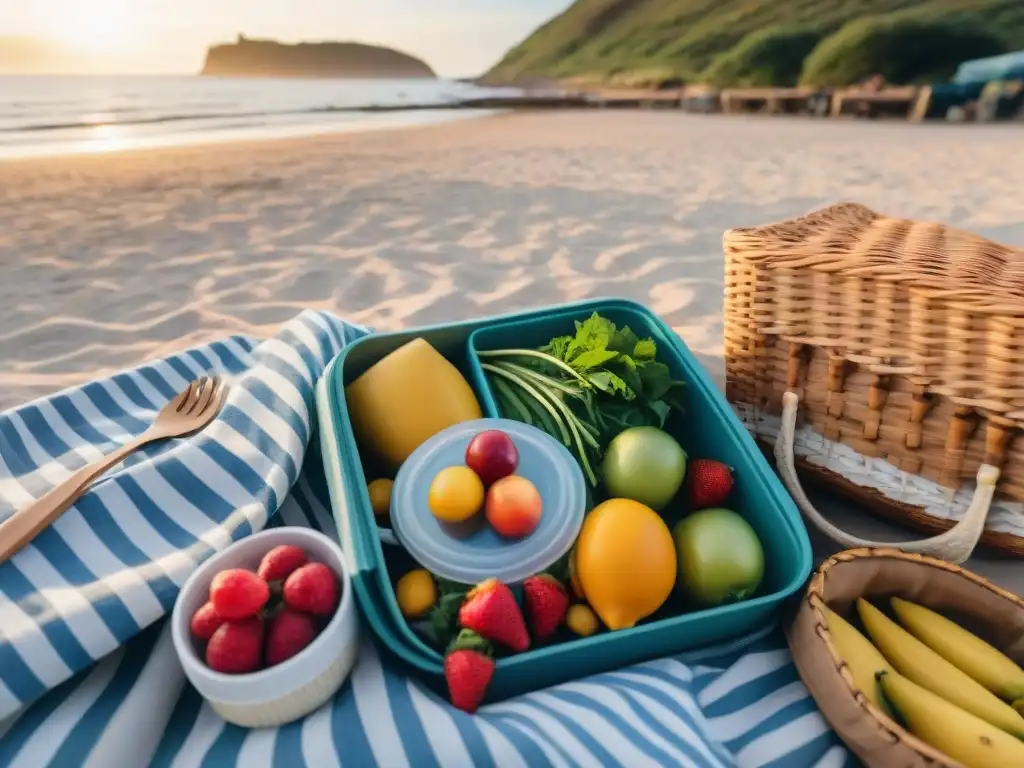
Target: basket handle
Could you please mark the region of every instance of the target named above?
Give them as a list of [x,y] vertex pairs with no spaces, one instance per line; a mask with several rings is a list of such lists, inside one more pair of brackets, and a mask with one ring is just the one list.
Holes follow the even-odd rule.
[[805,494],[796,472],[794,460],[794,438],[799,398],[792,390],[783,394],[781,427],[776,440],[774,452],[778,471],[786,487],[804,516],[823,533],[846,548],[871,547],[898,548],[906,552],[924,554],[959,565],[970,557],[981,536],[1001,471],[996,467],[986,464],[979,467],[975,492],[963,519],[948,531],[930,538],[907,542],[877,542],[859,538],[841,530],[819,513]]

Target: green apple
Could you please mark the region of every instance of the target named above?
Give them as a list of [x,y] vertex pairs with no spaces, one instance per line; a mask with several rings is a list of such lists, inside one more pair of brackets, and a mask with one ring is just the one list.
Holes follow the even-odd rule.
[[706,608],[749,598],[758,590],[764,575],[764,551],[756,532],[744,518],[734,511],[723,508],[710,508],[693,513],[678,522],[673,531],[677,554],[678,572],[677,584],[684,594],[694,602]]
[[611,497],[633,499],[659,512],[670,502],[678,491],[684,479],[686,467],[686,453],[674,438],[659,428],[650,426],[628,428],[616,436],[610,443],[604,457],[602,468],[605,487]]

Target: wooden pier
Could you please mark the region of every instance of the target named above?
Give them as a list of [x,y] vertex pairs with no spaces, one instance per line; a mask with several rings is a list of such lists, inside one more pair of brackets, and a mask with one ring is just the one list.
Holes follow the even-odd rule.
[[725,89],[720,92],[721,112],[730,114],[734,113],[757,112],[772,114],[796,114],[812,111],[811,99],[821,94],[818,89],[802,87],[792,88],[743,88]]
[[885,88],[878,90],[871,90],[852,88],[833,92],[831,104],[831,116],[836,117],[848,114],[863,117],[901,117],[907,119],[911,117],[921,88],[915,86]]
[[[820,118],[847,116],[875,118],[892,117],[918,122],[931,118],[945,118],[947,114],[937,115],[932,107],[932,86],[833,89],[805,87],[777,88],[744,88],[718,89],[703,84],[662,89],[586,88],[574,91],[550,89],[506,96],[491,96],[454,102],[417,105],[399,104],[356,107],[327,107],[324,112],[347,111],[384,112],[413,109],[436,110],[461,109],[514,110],[561,109],[664,109],[696,114],[725,113],[756,113],[778,115],[809,115]],[[973,114],[974,104],[964,106],[965,113]]]

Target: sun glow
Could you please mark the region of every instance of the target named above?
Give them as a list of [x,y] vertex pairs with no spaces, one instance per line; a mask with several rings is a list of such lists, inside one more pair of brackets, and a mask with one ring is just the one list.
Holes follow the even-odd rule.
[[53,19],[53,36],[82,53],[95,54],[116,54],[130,42],[133,16],[130,0],[92,0],[80,3],[76,1],[67,13]]

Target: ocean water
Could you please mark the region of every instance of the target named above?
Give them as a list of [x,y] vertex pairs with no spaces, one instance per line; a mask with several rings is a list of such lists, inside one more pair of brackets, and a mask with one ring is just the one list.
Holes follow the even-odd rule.
[[358,108],[378,106],[399,107],[442,104],[494,95],[516,94],[517,88],[485,88],[453,80],[374,80],[225,78],[192,76],[0,76],[0,158],[99,152],[253,138],[296,136],[338,131],[364,130],[457,119],[478,114],[477,110],[404,110],[393,112],[359,112]]

